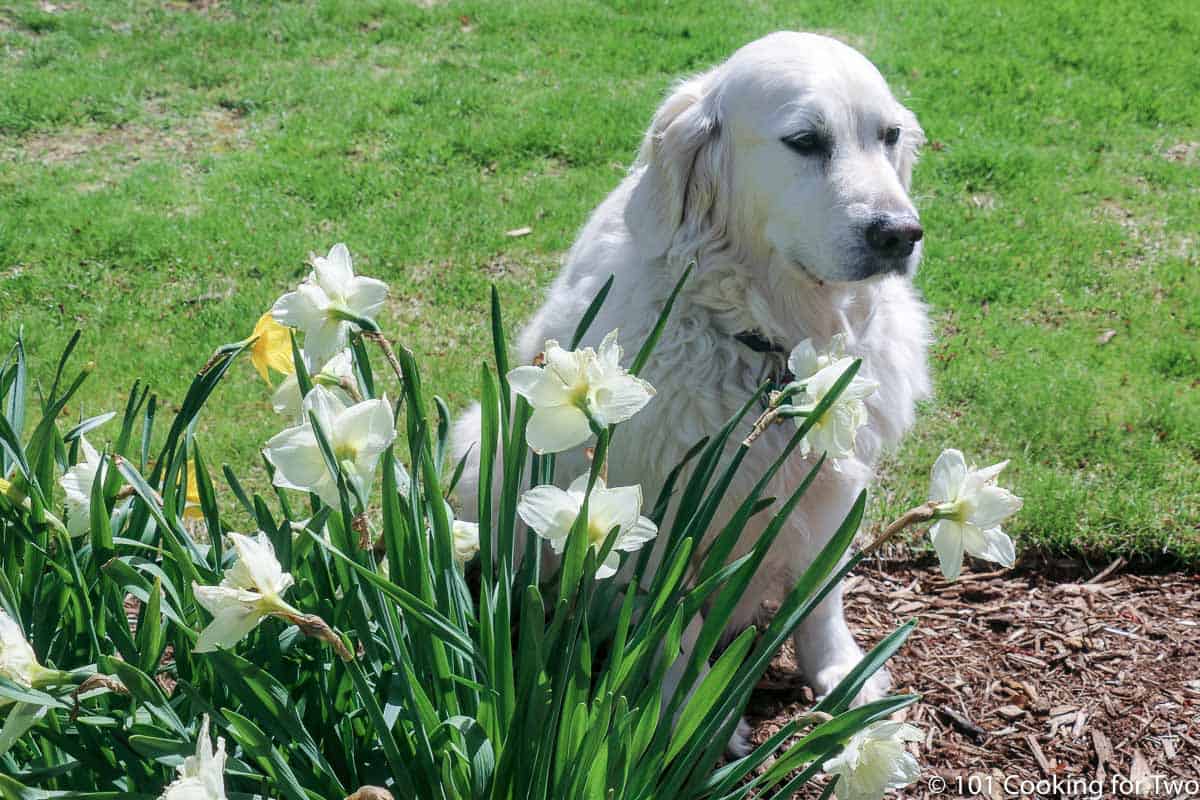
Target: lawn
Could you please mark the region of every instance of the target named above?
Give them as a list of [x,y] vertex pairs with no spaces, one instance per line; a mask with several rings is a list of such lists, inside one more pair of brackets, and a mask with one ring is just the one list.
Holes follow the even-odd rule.
[[[76,360],[98,365],[69,412],[72,419],[121,407],[134,380],[148,380],[167,407],[180,400],[192,376],[216,346],[248,335],[255,319],[306,271],[304,255],[345,240],[361,272],[385,279],[393,288],[383,326],[422,358],[426,382],[458,409],[474,395],[478,361],[488,356],[487,287],[497,285],[513,330],[529,314],[585,217],[623,175],[652,111],[674,79],[718,62],[744,42],[781,27],[831,32],[865,51],[922,121],[930,140],[914,180],[928,241],[918,282],[936,317],[936,398],[925,407],[916,434],[888,462],[875,506],[881,516],[923,499],[928,463],[950,443],[987,462],[1012,457],[1008,481],[1027,501],[1012,530],[1021,546],[1104,559],[1115,555],[1200,565],[1200,190],[1200,6],[1193,2],[1007,2],[990,9],[966,0],[877,3],[493,3],[19,2],[0,9],[0,338],[6,346],[22,330],[39,379],[48,381],[61,348],[76,327],[84,332]],[[249,363],[239,366],[210,405],[199,429],[208,455],[263,483],[256,450],[281,424]]]

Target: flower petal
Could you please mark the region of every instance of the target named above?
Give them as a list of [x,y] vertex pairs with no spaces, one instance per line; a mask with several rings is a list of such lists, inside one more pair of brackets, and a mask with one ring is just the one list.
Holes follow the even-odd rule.
[[302,404],[302,412],[307,422],[309,412],[313,412],[325,435],[331,442],[334,438],[338,420],[347,410],[346,406],[337,395],[328,388],[319,384],[313,386],[311,390],[305,397]]
[[228,606],[220,611],[214,618],[212,622],[201,631],[192,652],[196,653],[211,652],[221,648],[231,649],[254,629],[265,616],[255,608],[243,606]]
[[580,511],[580,498],[574,494],[550,485],[543,485],[534,487],[522,495],[518,503],[517,510],[519,517],[538,535],[551,541],[565,540]]
[[620,564],[620,560],[619,553],[614,549],[608,554],[603,562],[598,567],[594,577],[597,580],[602,580],[612,576],[618,571]]
[[333,428],[328,434],[338,443],[345,443],[352,447],[356,454],[356,464],[366,472],[373,472],[379,456],[392,442],[396,435],[391,408],[386,398],[358,402],[341,413],[332,421]]
[[941,569],[945,578],[950,581],[956,580],[961,572],[965,543],[965,535],[964,526],[954,520],[944,519],[934,523],[930,530],[931,540],[937,552]]
[[291,576],[284,572],[277,558],[272,544],[264,533],[253,538],[237,533],[230,532],[229,537],[237,553],[239,561],[250,576],[254,586],[260,593],[279,595],[292,584]]
[[953,501],[957,499],[968,471],[966,461],[961,451],[954,449],[946,449],[939,456],[932,469],[929,500],[941,503]]
[[1003,488],[993,485],[986,485],[979,488],[974,498],[973,507],[967,521],[983,529],[988,529],[996,526],[1020,509],[1023,504],[1022,499]]
[[626,552],[632,552],[640,549],[645,543],[654,539],[659,532],[653,521],[640,515],[632,527],[622,532],[615,544],[614,549]]
[[632,528],[638,521],[642,503],[642,494],[639,486],[601,488],[597,486],[593,489],[589,504],[589,524],[597,526],[606,532],[617,526],[623,531]]
[[286,429],[273,437],[267,442],[264,452],[266,457],[276,468],[273,482],[275,486],[303,491],[314,491],[320,493],[319,487],[331,483],[332,479],[311,427],[303,425]]
[[373,320],[382,308],[386,299],[388,291],[387,284],[377,279],[366,277],[354,277],[349,284],[346,299],[348,310],[355,315]]
[[549,407],[535,408],[527,426],[526,437],[529,447],[539,454],[562,452],[585,442],[592,434],[585,414],[579,409],[573,406]]
[[803,380],[816,374],[820,369],[818,353],[811,339],[805,339],[794,347],[788,358],[788,369],[797,380]]
[[570,403],[570,396],[566,387],[558,379],[555,374],[549,373],[542,367],[522,366],[510,370],[506,377],[512,390],[523,397],[535,408],[562,406]]
[[1012,566],[1015,562],[1016,557],[1015,548],[1011,538],[998,527],[979,531],[977,535],[966,538],[965,551],[976,557],[1008,567]]
[[326,257],[316,257],[312,260],[313,276],[317,284],[330,296],[345,296],[348,292],[351,283],[354,278],[351,255],[345,244],[337,243],[330,250]]
[[274,304],[270,313],[275,320],[282,325],[307,331],[317,328],[326,321],[330,300],[328,296],[319,286],[307,282],[301,284],[295,291],[284,294]]
[[623,374],[609,378],[599,385],[591,388],[591,398],[595,408],[607,423],[612,424],[627,420],[644,407],[655,394],[655,389],[647,382],[631,375]]

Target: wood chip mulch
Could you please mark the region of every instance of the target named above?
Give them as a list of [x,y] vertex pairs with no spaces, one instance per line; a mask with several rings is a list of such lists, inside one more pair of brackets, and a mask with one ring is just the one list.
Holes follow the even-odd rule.
[[[889,664],[897,691],[922,693],[922,701],[902,714],[927,733],[917,752],[924,775],[901,795],[914,798],[970,796],[993,798],[1046,796],[1082,797],[1101,785],[1104,797],[1126,796],[1165,797],[1195,796],[1200,774],[1200,575],[1121,575],[1121,561],[1095,575],[1053,576],[1054,569],[1023,569],[964,574],[956,583],[944,582],[933,563],[877,561],[848,578],[847,615],[862,644],[871,645],[909,618],[918,618],[918,628]],[[811,694],[796,675],[790,652],[784,650],[756,692],[747,715],[759,743],[811,706]]]

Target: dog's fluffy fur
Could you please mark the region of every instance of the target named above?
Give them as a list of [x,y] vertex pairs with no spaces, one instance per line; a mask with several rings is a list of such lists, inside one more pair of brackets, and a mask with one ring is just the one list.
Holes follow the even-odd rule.
[[[582,313],[609,275],[616,275],[613,288],[583,344],[592,344],[616,328],[629,356],[644,340],[688,262],[697,262],[644,375],[658,390],[650,405],[618,429],[610,454],[609,484],[641,484],[645,497],[655,499],[669,471],[703,435],[714,432],[744,403],[763,377],[764,357],[733,337],[750,329],[789,348],[809,336],[821,347],[836,333],[847,333],[849,354],[863,357],[862,373],[878,381],[880,390],[868,400],[869,424],[858,433],[856,457],[825,467],[788,522],[734,616],[738,628],[754,623],[764,607],[784,594],[839,525],[860,490],[867,485],[880,450],[897,442],[914,420],[914,402],[928,394],[926,311],[910,284],[921,246],[903,258],[877,258],[864,243],[865,227],[883,214],[917,218],[907,191],[922,132],[913,114],[896,101],[878,71],[860,53],[832,39],[811,34],[776,33],[745,46],[719,67],[680,84],[658,109],[630,174],[590,217],[541,307],[519,337],[519,363],[530,363],[548,338],[567,343]],[[799,666],[818,695],[828,692],[862,656],[843,618],[840,590],[831,595],[794,635]],[[752,447],[724,506],[729,513],[785,445],[794,428],[773,427]],[[453,452],[470,460],[458,490],[467,513],[475,508],[479,412],[474,407],[455,426]],[[788,497],[816,459],[795,457],[777,475],[765,494]],[[557,476],[565,483],[588,468],[581,448],[559,456]],[[802,131],[825,150],[806,154],[783,142]],[[751,521],[735,556],[751,547],[769,514]],[[874,699],[888,688],[882,672],[859,699]],[[887,130],[901,128],[896,144],[885,142]]]

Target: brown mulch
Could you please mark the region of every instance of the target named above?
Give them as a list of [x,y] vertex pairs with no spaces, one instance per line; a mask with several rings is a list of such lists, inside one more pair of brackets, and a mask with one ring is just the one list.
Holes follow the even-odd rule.
[[[1053,578],[1045,568],[964,574],[956,584],[943,581],[932,563],[878,561],[847,579],[847,615],[862,644],[872,644],[913,616],[919,627],[889,664],[897,691],[922,693],[923,701],[901,713],[927,733],[918,753],[924,774],[903,796],[920,797],[977,795],[994,798],[1021,796],[1082,796],[1069,786],[1100,780],[1110,798],[1114,781],[1134,780],[1145,796],[1179,797],[1164,781],[1200,779],[1200,576],[1121,574],[1122,561],[1097,574]],[[811,694],[795,674],[790,652],[783,652],[756,692],[747,715],[759,743],[811,706]]]

